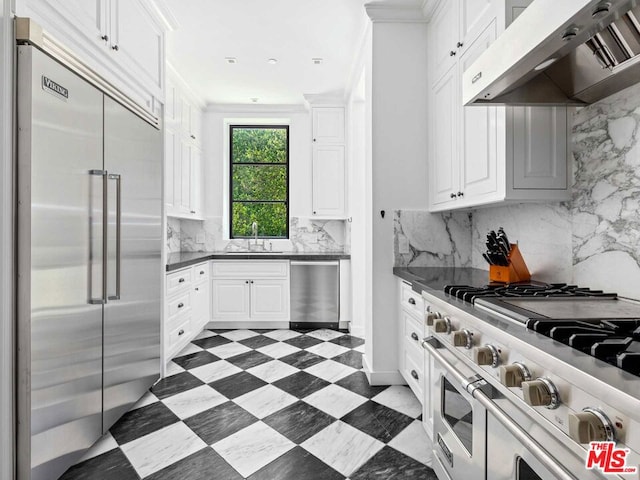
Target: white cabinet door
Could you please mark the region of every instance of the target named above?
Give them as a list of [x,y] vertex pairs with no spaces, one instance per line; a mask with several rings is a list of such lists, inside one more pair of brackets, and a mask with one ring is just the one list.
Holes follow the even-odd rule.
[[458,133],[456,120],[458,107],[456,101],[459,97],[457,91],[458,85],[456,68],[451,68],[438,84],[433,88],[433,113],[431,117],[431,160],[429,164],[430,191],[433,205],[438,205],[455,202],[459,184],[459,167],[456,141]]
[[192,160],[192,146],[182,139],[181,140],[180,171],[180,185],[179,189],[180,193],[178,199],[178,209],[181,213],[188,214],[194,213],[192,206],[192,183],[193,179]]
[[108,15],[107,4],[107,0],[45,0],[54,10],[65,17],[69,23],[92,42],[108,42],[108,24],[107,19]]
[[190,118],[190,137],[196,142],[202,142],[201,136],[202,118],[201,119],[202,114],[201,110],[195,105],[191,105]]
[[430,78],[430,84],[432,85],[439,81],[456,63],[458,35],[457,6],[457,0],[443,0],[439,5],[430,22],[429,37],[429,52],[431,60],[431,70],[433,74]]
[[192,297],[192,322],[193,326],[192,331],[196,331],[203,327],[210,319],[210,303],[209,281],[197,283],[193,288]]
[[[170,130],[165,130],[165,201],[167,208],[167,213],[171,213],[175,209],[176,203],[176,179],[179,178],[179,172],[175,172],[178,165],[176,161],[176,151],[179,147],[179,143],[174,132]],[[179,151],[177,157],[179,158]]]
[[250,280],[251,291],[250,298],[251,305],[250,314],[251,320],[286,320],[289,316],[289,282],[286,280]]
[[345,144],[345,110],[341,107],[314,107],[312,111],[313,137],[313,142],[317,144]]
[[220,279],[214,279],[210,282],[212,291],[211,300],[212,309],[211,316],[213,320],[226,320],[231,319],[244,320],[248,320],[250,315],[249,305],[250,291],[248,280]]
[[345,150],[344,146],[332,145],[315,145],[313,149],[312,168],[312,211],[313,215],[324,216],[344,216],[345,208]]
[[200,216],[202,213],[202,199],[203,195],[202,182],[203,181],[202,176],[201,151],[195,146],[191,146],[190,150],[191,154],[192,179],[191,184],[191,201],[190,199],[191,208],[190,213],[196,216]]
[[182,107],[179,89],[171,82],[167,81],[166,85],[165,100],[165,121],[166,127],[170,128],[175,131],[179,131],[181,120],[181,109]]
[[[493,5],[496,0],[459,0],[459,38],[456,46],[460,44],[460,53],[464,52],[485,28],[491,21],[492,17],[496,15],[496,10]],[[498,6],[502,2],[497,2]]]

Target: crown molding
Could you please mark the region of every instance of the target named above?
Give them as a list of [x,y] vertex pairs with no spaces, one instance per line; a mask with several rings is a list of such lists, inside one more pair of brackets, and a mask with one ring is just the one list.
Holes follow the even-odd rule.
[[302,104],[236,104],[214,103],[208,103],[205,108],[205,112],[226,113],[259,114],[267,114],[298,113],[308,113],[308,108]]
[[157,19],[167,31],[174,31],[180,28],[180,24],[168,5],[165,0],[149,0],[148,5]]
[[395,1],[384,0],[380,1],[376,1],[365,4],[365,10],[371,21],[375,23],[379,22],[400,23],[426,23],[427,19],[425,18],[423,8],[425,5],[414,0],[405,0]]
[[422,4],[423,15],[428,23],[430,21],[436,9],[439,5],[442,0],[424,0]]
[[345,101],[345,96],[343,92],[338,94],[304,94],[303,96],[308,104],[311,106],[318,105],[344,105]]

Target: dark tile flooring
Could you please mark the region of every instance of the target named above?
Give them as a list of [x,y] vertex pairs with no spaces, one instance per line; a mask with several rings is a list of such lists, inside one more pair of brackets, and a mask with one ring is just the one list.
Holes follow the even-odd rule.
[[401,479],[436,480],[435,474],[428,466],[431,446],[421,425],[421,405],[406,386],[371,387],[362,371],[363,339],[330,330],[299,331],[285,330],[204,330],[170,365],[168,374],[89,451],[83,460],[63,474],[63,480],[97,479],[106,480],[151,479],[156,480],[231,480],[240,479],[261,480],[384,480]]

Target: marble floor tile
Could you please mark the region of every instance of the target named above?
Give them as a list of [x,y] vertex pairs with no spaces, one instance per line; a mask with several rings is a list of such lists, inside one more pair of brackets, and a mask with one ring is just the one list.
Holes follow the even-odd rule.
[[198,340],[214,336],[218,335],[217,334],[209,330],[205,329],[203,331],[198,334],[195,338],[197,340]]
[[337,385],[332,384],[306,397],[303,401],[336,418],[340,418],[366,402],[366,398]]
[[357,371],[357,370],[350,366],[331,360],[327,360],[303,370],[309,373],[330,382],[335,382]]
[[261,347],[256,350],[264,354],[277,359],[281,358],[300,351],[300,349],[291,345],[287,344],[283,342],[278,342],[273,344]]
[[214,479],[218,480],[241,480],[244,478],[237,472],[218,454],[211,447],[206,447],[193,454],[145,478],[145,480],[210,480]]
[[242,340],[238,342],[242,344],[253,349],[255,349],[276,343],[278,341],[263,335],[259,335],[257,336]]
[[258,421],[258,419],[244,410],[233,402],[226,402],[187,419],[183,422],[190,428],[209,445],[214,443],[237,432]]
[[259,352],[251,350],[252,351],[231,357],[226,360],[231,363],[237,366],[244,370],[248,369],[255,366],[272,360],[272,358]]
[[230,399],[233,399],[240,396],[257,389],[267,384],[265,381],[246,372],[244,371],[217,381],[210,383],[210,386],[223,395]]
[[251,330],[245,329],[239,330],[233,330],[220,333],[220,335],[232,341],[237,342],[259,335],[257,332]]
[[283,342],[292,345],[301,349],[305,349],[322,343],[322,340],[305,335],[301,335],[296,337],[285,340]]
[[409,387],[405,386],[391,386],[379,394],[372,398],[372,400],[393,409],[403,413],[415,419],[422,413],[422,406]]
[[120,449],[114,449],[107,452],[89,459],[70,468],[59,480],[94,480],[99,478],[101,480],[138,480],[139,477],[134,468]]
[[157,402],[150,405],[134,410],[128,412],[120,418],[116,424],[111,427],[110,432],[114,439],[121,445],[154,432],[179,421],[179,418],[161,402]]
[[229,343],[233,340],[228,339],[221,335],[215,336],[197,340],[192,341],[192,344],[196,345],[204,349],[209,349],[221,345]]
[[302,443],[301,447],[308,451],[321,460],[345,476],[349,476],[384,447],[383,443],[340,421],[337,421]]
[[284,362],[297,368],[302,370],[318,363],[322,362],[326,360],[325,358],[315,354],[309,352],[305,350],[300,350],[296,352],[286,356],[280,358],[280,360]]
[[234,402],[256,417],[261,419],[286,407],[296,402],[297,398],[272,385],[266,385],[258,389],[252,391],[234,399]]
[[282,341],[297,337],[301,335],[301,333],[290,330],[274,330],[274,331],[263,334],[268,337],[278,341]]
[[333,339],[329,342],[332,343],[343,346],[349,348],[355,348],[364,345],[364,339],[350,335],[344,335]]
[[208,349],[208,353],[209,352],[223,359],[225,359],[244,353],[250,352],[252,350],[250,348],[236,342],[233,342]]
[[98,440],[94,443],[91,447],[80,459],[77,463],[81,463],[89,459],[97,456],[112,450],[118,448],[118,444],[113,437],[109,431]]
[[149,405],[158,401],[158,398],[150,392],[148,390],[136,403],[131,409],[132,410],[133,410]]
[[298,445],[336,421],[335,418],[312,406],[304,401],[297,401],[297,402],[264,418],[262,421]]
[[208,385],[202,385],[202,386],[191,389],[168,398],[164,399],[163,403],[181,419],[185,419],[201,412],[209,409],[226,402],[228,399]]
[[319,329],[307,333],[306,335],[325,341],[332,340],[345,335],[344,333],[335,330],[325,329]]
[[215,362],[221,359],[206,350],[199,352],[183,356],[175,359],[174,363],[180,366],[182,369],[187,370],[200,366]]
[[328,342],[323,342],[323,343],[310,347],[306,349],[307,351],[326,358],[329,359],[349,351],[350,350],[345,347]]
[[341,418],[342,421],[352,426],[385,443],[387,443],[411,424],[414,419],[399,412],[372,401],[367,402],[353,410]]
[[[166,369],[166,373],[165,377],[167,377],[172,376],[185,371],[185,369],[173,361],[171,361],[167,364]],[[182,357],[178,357],[173,360],[177,360]]]
[[151,387],[151,392],[160,399],[194,388],[203,384],[201,380],[187,371],[159,380],[156,384]]
[[217,452],[233,467],[243,476],[247,477],[293,448],[295,445],[289,440],[262,422],[258,422],[212,445],[213,449]]
[[354,347],[354,351],[364,354],[365,352],[365,347],[366,346],[362,345],[355,348]]
[[224,360],[216,362],[192,369],[188,372],[206,383],[210,383],[240,372],[242,371],[240,368]]
[[365,373],[361,371],[358,371],[336,382],[336,384],[365,397],[371,398],[379,394],[390,387],[387,386],[371,386],[369,383]]
[[169,426],[121,446],[122,450],[139,475],[143,478],[188,456],[202,449],[206,444],[190,429],[184,423],[180,422]]
[[288,377],[287,377],[272,383],[277,387],[298,398],[301,399],[329,385],[330,383],[324,380],[304,372],[299,372]]
[[181,356],[187,355],[198,352],[203,350],[204,349],[192,343],[189,343],[185,348],[176,355],[176,359],[177,358]]
[[432,461],[432,443],[424,429],[423,423],[419,420],[415,420],[406,428],[387,444],[388,445],[421,463],[430,466]]
[[438,480],[438,478],[432,469],[397,451],[390,447],[386,446],[351,476],[351,480],[403,480],[409,478],[419,480]]
[[269,383],[276,381],[298,372],[299,369],[281,361],[277,360],[274,360],[251,368],[247,370],[247,372]]
[[332,360],[348,365],[358,370],[363,369],[363,354],[360,353],[353,350],[349,350],[349,351],[332,358]]
[[344,476],[321,461],[311,454],[300,447],[297,446],[281,456],[249,477],[249,480],[343,480]]

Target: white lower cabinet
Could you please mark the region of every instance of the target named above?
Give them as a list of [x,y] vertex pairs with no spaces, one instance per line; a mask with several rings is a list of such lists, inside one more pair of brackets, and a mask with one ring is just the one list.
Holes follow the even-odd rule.
[[213,307],[212,314],[213,321],[223,319],[228,320],[241,319],[246,319],[250,317],[249,300],[250,296],[248,280],[224,279],[213,279],[211,283],[212,287],[212,303]]

